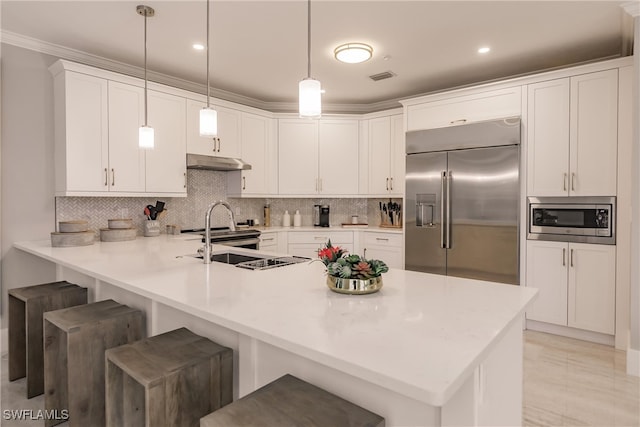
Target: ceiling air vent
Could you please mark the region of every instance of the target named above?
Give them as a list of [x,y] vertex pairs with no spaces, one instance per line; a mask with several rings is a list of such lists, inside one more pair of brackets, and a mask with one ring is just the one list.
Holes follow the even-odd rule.
[[396,76],[396,74],[390,71],[386,71],[381,73],[371,75],[368,77],[374,81],[378,81],[390,78]]

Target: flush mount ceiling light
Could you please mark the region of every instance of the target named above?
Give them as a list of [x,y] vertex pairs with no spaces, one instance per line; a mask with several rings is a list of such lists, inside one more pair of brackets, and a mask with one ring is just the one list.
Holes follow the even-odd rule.
[[205,48],[205,46],[201,44],[197,43],[196,43],[192,45],[193,49],[198,50],[204,50]]
[[206,22],[207,30],[206,52],[207,52],[206,58],[207,64],[206,68],[207,78],[207,103],[206,107],[200,110],[199,123],[199,132],[202,137],[217,137],[217,111],[210,107],[210,89],[209,56],[210,50],[209,46],[210,32],[209,17],[210,1],[207,0]]
[[139,148],[151,149],[154,148],[154,129],[148,126],[147,101],[147,17],[153,17],[155,13],[154,9],[148,6],[142,5],[138,5],[136,8],[136,13],[144,17],[144,125],[139,128]]
[[321,116],[321,85],[319,81],[311,78],[311,64],[310,60],[311,56],[311,1],[308,0],[308,44],[307,48],[308,70],[307,77],[299,82],[299,116],[306,118],[317,118]]
[[364,62],[372,57],[373,50],[371,46],[363,43],[347,43],[334,48],[334,54],[336,59],[342,62],[351,64]]
[[481,47],[478,49],[478,53],[482,54],[486,54],[487,53],[491,50],[490,47],[484,46],[486,47]]

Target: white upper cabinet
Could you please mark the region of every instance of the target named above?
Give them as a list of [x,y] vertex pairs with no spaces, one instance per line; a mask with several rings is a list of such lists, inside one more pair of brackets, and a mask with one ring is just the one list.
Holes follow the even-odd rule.
[[149,90],[148,103],[148,123],[155,131],[155,150],[140,150],[138,143],[138,129],[144,122],[144,89],[138,80],[123,76],[120,82],[117,75],[95,69],[96,76],[89,75],[91,68],[58,60],[50,69],[54,76],[55,106],[55,148],[56,196],[145,196],[153,193],[178,197],[186,195],[185,116],[185,98]]
[[225,157],[239,158],[241,151],[240,143],[241,121],[241,112],[236,110],[211,104],[211,107],[215,109],[217,113],[218,129],[218,137],[202,137],[199,133],[199,120],[200,110],[206,106],[206,102],[199,101],[191,99],[187,99],[187,153]]
[[276,193],[275,184],[277,180],[275,153],[273,130],[273,120],[256,114],[242,113],[241,122],[241,154],[240,158],[252,167],[248,170],[227,172],[227,187],[229,195],[238,196],[262,196]]
[[406,102],[407,108],[407,131],[436,128],[480,121],[521,115],[521,85],[510,88],[486,91],[465,95],[452,95],[444,99],[437,97],[420,98]]
[[318,124],[317,120],[281,119],[278,124],[278,184],[279,194],[288,195],[304,195],[317,194],[318,190]]
[[73,72],[61,72],[55,76],[54,84],[55,102],[55,183],[56,195],[72,195],[85,192],[107,192],[109,187],[108,176],[109,161],[108,156],[108,80]]
[[560,196],[568,194],[569,136],[569,103],[570,83],[568,78],[564,78],[530,85],[528,89],[528,195]]
[[333,195],[358,195],[358,186],[359,170],[358,166],[359,138],[359,124],[357,120],[320,120],[319,125],[319,193]]
[[154,128],[155,138],[155,149],[144,151],[146,158],[146,191],[157,193],[169,192],[174,193],[186,193],[186,98],[149,90],[148,95],[148,124]]
[[319,120],[279,119],[278,144],[279,195],[357,195],[359,174],[359,120]]
[[404,191],[405,158],[406,156],[402,115],[395,115],[369,119],[369,183],[369,195],[402,195]]
[[609,70],[528,85],[528,170],[527,191],[530,196],[608,196],[616,194],[617,159],[617,107],[618,85],[617,70]]
[[582,75],[571,78],[570,150],[569,148],[571,177],[570,194],[577,196],[607,196],[616,194],[617,160],[618,104],[618,69]]
[[[140,87],[109,81],[109,161],[108,174],[109,191],[145,193],[145,151],[139,148],[138,136],[139,128],[144,122],[144,89]],[[154,128],[156,136],[158,139],[158,130]],[[150,121],[149,125],[154,127]]]

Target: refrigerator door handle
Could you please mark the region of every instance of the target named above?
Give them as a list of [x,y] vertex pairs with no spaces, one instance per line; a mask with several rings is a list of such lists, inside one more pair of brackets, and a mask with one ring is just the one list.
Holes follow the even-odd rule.
[[442,171],[441,174],[441,231],[440,235],[441,239],[440,246],[442,248],[446,248],[445,239],[445,191],[446,171]]
[[446,216],[447,214],[446,221],[446,248],[449,249],[451,248],[451,196],[450,198],[451,186],[452,173],[450,170],[446,176],[447,180],[446,186],[447,190],[447,209]]

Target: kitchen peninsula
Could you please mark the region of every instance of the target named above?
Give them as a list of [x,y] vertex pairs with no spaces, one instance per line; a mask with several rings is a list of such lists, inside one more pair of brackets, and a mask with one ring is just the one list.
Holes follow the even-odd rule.
[[[522,315],[537,293],[535,289],[392,269],[384,275],[384,286],[379,293],[360,296],[343,295],[331,292],[325,285],[324,266],[319,262],[308,262],[265,270],[247,270],[216,262],[206,264],[192,256],[202,244],[192,236],[163,236],[116,243],[96,243],[87,247],[52,248],[49,241],[21,242],[15,244],[16,248],[56,264],[56,278],[89,287],[89,301],[112,299],[142,310],[146,313],[148,335],[154,335],[183,326],[234,349],[234,398],[241,397],[286,373],[295,375],[385,417],[387,426],[475,425],[520,425],[522,409]],[[214,253],[251,251],[214,245]]]

